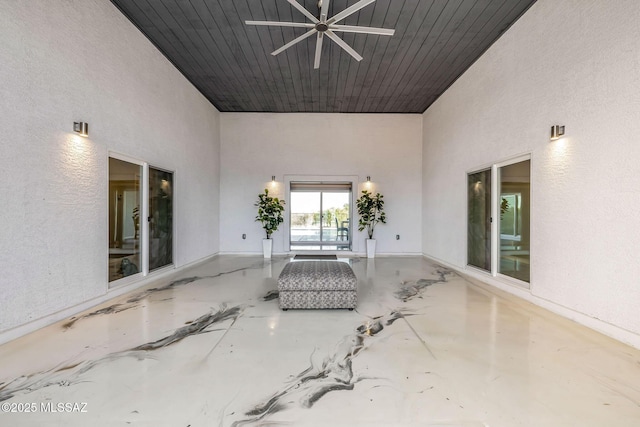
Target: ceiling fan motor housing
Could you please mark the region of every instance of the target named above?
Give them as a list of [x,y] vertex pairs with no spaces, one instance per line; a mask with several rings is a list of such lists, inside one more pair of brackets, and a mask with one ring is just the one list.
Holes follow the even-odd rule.
[[359,33],[390,36],[394,34],[394,29],[377,28],[358,26],[341,25],[337,23],[344,19],[377,0],[359,0],[359,1],[328,19],[329,0],[318,0],[317,4],[319,9],[319,19],[301,5],[298,0],[287,0],[288,3],[307,18],[310,22],[249,21],[244,21],[248,25],[258,25],[292,27],[306,28],[307,32],[299,36],[290,42],[272,52],[271,55],[275,56],[294,45],[313,35],[317,35],[316,44],[316,50],[314,64],[314,69],[319,69],[324,35],[337,44],[357,61],[362,61],[362,56],[340,38],[335,32],[342,32]]

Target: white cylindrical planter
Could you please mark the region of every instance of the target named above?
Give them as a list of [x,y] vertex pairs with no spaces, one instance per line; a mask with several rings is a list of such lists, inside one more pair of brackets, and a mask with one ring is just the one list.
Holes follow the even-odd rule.
[[366,239],[366,248],[367,258],[375,258],[376,243],[376,239]]
[[270,259],[272,255],[272,246],[273,242],[272,239],[265,239],[267,238],[263,239],[263,250],[264,258],[266,259]]

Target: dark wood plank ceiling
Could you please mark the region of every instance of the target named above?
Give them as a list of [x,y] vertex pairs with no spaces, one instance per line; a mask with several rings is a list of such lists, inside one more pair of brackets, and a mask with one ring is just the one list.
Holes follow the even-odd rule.
[[[344,40],[365,58],[359,63],[334,43],[325,38],[320,69],[313,69],[316,38],[310,37],[274,57],[271,52],[304,33],[307,29],[245,25],[244,20],[309,22],[285,0],[111,0],[195,86],[221,112],[331,112],[376,113],[422,113],[507,29],[533,4],[536,0],[378,0],[345,19],[340,24],[396,29],[393,37],[347,33],[338,33]],[[355,4],[357,0],[330,0],[329,17]],[[317,0],[297,0],[314,15],[318,16]]]

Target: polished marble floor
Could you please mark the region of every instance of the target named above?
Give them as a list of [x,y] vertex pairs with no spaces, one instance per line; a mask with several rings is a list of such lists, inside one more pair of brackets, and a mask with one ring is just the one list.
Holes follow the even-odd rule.
[[0,346],[0,426],[9,426],[355,426],[640,426],[640,352],[490,287],[469,280],[420,258],[347,259],[359,280],[358,310],[278,310],[276,278],[289,258],[266,260],[256,257],[222,256],[171,279],[160,281],[67,320]]

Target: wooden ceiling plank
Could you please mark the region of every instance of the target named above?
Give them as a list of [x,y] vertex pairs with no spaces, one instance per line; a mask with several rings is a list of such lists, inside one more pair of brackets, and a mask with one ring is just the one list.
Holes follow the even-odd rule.
[[[351,89],[349,103],[347,107],[349,111],[357,111],[358,98],[360,95],[362,86],[364,83],[367,72],[372,63],[373,52],[379,38],[384,36],[360,34],[356,34],[356,45],[353,47],[363,58],[358,65],[354,83]],[[357,14],[357,26],[362,26],[369,27],[373,26],[374,12],[385,14],[386,12],[385,2],[381,1],[369,5],[360,10]]]
[[245,104],[245,111],[261,111],[261,105],[267,101],[262,99],[255,93],[255,80],[253,72],[246,57],[238,44],[235,36],[231,32],[231,25],[226,16],[225,10],[223,9],[220,1],[212,1],[208,0],[203,2],[209,14],[202,14],[203,18],[213,40],[221,53],[230,64],[232,73],[236,75],[240,81],[239,86],[235,88],[241,94],[241,98]]
[[[484,36],[480,42],[471,45],[475,48],[467,53],[472,57],[477,58],[486,52],[499,38],[530,6],[529,2],[523,0],[518,4],[508,1],[504,1],[502,14],[496,13],[487,24],[488,30],[484,31]],[[456,76],[462,75],[475,61],[470,61],[466,58],[459,55],[456,61],[452,62],[451,66],[455,68],[457,72]],[[450,81],[442,81],[434,83],[434,89],[441,93],[448,89],[455,80]]]
[[[281,27],[245,26],[246,19],[292,22],[307,21],[287,0],[111,0],[219,111],[330,112],[422,112],[468,68],[535,0],[378,0],[344,19],[339,24],[396,29],[394,37],[345,33],[337,34],[365,59],[358,63],[332,41],[324,40],[319,71],[312,68],[316,39],[312,37],[273,57],[270,52],[299,36],[303,30]],[[328,18],[356,4],[358,0],[330,0]],[[300,5],[317,16],[317,0],[298,0]]]
[[213,18],[212,11],[204,0],[191,0],[190,3],[198,15],[202,22],[203,28],[201,34],[211,53],[217,60],[220,65],[220,69],[210,70],[209,74],[217,76],[219,83],[212,87],[212,93],[221,92],[219,93],[227,92],[231,89],[239,93],[242,98],[249,98],[248,89],[244,83],[246,80],[246,75],[243,68],[242,73],[238,73],[237,62],[229,50],[228,46],[225,42],[218,24]]
[[[384,102],[381,98],[377,96],[377,90],[380,86],[382,77],[379,73],[383,60],[388,53],[387,49],[390,43],[391,37],[377,37],[375,41],[375,45],[368,54],[370,55],[369,60],[369,65],[366,69],[366,73],[361,81],[354,110],[361,113],[377,108],[379,103]],[[380,2],[375,6],[378,8],[375,12],[370,24],[377,27],[392,28],[396,28],[386,24],[389,22],[396,23],[402,8],[398,6],[400,2],[395,2],[396,7],[391,8],[391,1],[387,2]],[[373,88],[373,96],[370,95]],[[405,6],[403,1],[402,6]]]
[[147,32],[154,31],[152,42],[163,52],[169,49],[176,53],[172,57],[178,56],[180,67],[185,68],[182,64],[187,65],[189,54],[186,50],[184,45],[169,31],[168,27],[156,10],[147,3],[140,2],[121,6],[127,6],[126,8],[129,14],[127,15],[130,19],[134,19],[139,23],[138,28]]
[[214,97],[209,94],[202,85],[202,82],[197,78],[198,73],[202,66],[201,59],[195,58],[193,52],[188,46],[188,37],[185,35],[178,35],[180,28],[178,23],[167,17],[166,11],[161,4],[152,6],[149,2],[138,2],[130,5],[138,9],[129,9],[137,18],[137,22],[144,23],[145,28],[139,27],[156,46],[176,67],[212,104],[218,108]]
[[[348,66],[349,60],[343,57],[342,53],[342,49],[333,43],[329,43],[329,55],[331,58],[331,82],[327,87],[327,104],[331,111],[336,112],[342,112],[344,88],[346,84],[346,76],[345,71]],[[341,10],[344,10],[347,6],[347,0],[332,0],[328,10],[331,17]]]
[[203,54],[205,54],[202,43],[197,43],[198,36],[190,29],[192,24],[185,18],[177,3],[161,1],[162,7],[156,7],[155,11],[166,25],[166,31],[171,32],[175,39],[179,41],[179,47],[184,49],[189,55],[188,59],[192,64],[197,74],[207,65],[207,61]]
[[229,27],[228,32],[233,43],[237,48],[246,62],[248,69],[250,80],[246,83],[260,103],[259,111],[272,112],[282,108],[281,101],[274,97],[272,90],[273,80],[270,67],[266,58],[268,54],[261,45],[261,37],[259,32],[268,32],[268,28],[247,26],[244,22],[244,17],[252,17],[252,10],[244,0],[236,1],[223,0],[219,2],[222,10],[228,22]]
[[[343,107],[344,112],[351,112],[352,110],[354,88],[358,85],[358,73],[361,68],[361,61],[357,61],[345,51],[340,53],[349,59],[349,63],[346,83],[343,93]],[[350,47],[360,54],[364,49],[366,43],[367,37],[374,37],[363,34],[351,33],[343,33],[341,37]],[[350,15],[343,21],[344,25],[350,25],[355,26],[360,25],[360,22],[370,22],[373,8],[372,4]]]
[[[404,89],[407,86],[403,83],[410,77],[410,73],[414,71],[413,67],[420,63],[424,55],[436,48],[438,43],[442,43],[441,38],[448,24],[453,18],[459,7],[463,4],[463,0],[448,0],[446,3],[442,2],[434,4],[434,8],[430,10],[425,31],[421,31],[420,43],[413,43],[407,53],[399,67],[392,84],[396,93],[399,92],[405,94]],[[396,107],[395,102],[387,104],[383,112],[390,112],[395,110]],[[405,95],[402,99],[406,99]]]
[[[441,66],[445,61],[449,50],[456,46],[464,33],[477,19],[484,7],[480,2],[461,1],[446,21],[442,20],[442,26],[435,43],[431,44],[427,50],[425,45],[419,50],[414,63],[411,64],[410,69],[405,75],[398,89],[402,92],[424,93],[426,87],[420,85],[424,75],[437,76],[435,69],[449,76],[449,70]],[[396,101],[391,110],[405,109],[407,103],[412,103],[411,97]]]
[[[456,45],[446,49],[446,58],[441,61],[435,61],[431,64],[438,64],[435,69],[428,67],[421,73],[416,84],[417,92],[430,92],[443,93],[439,90],[443,84],[450,85],[461,75],[461,70],[465,70],[478,58],[475,54],[480,46],[486,47],[486,34],[492,20],[507,0],[501,2],[487,0],[483,3],[476,3],[473,16],[473,22],[469,19],[464,31],[457,31],[460,33]],[[417,98],[411,101],[411,108],[418,108],[425,105],[425,101]]]
[[238,34],[237,40],[245,52],[254,76],[256,82],[262,80],[261,84],[256,84],[256,89],[261,90],[265,99],[267,105],[262,107],[267,111],[272,112],[284,111],[284,104],[280,92],[276,88],[276,80],[271,63],[271,59],[270,50],[271,46],[269,33],[272,29],[265,27],[257,27],[247,26],[244,21],[243,17],[250,16],[255,19],[264,19],[262,7],[259,3],[252,2],[253,7],[249,6],[246,0],[235,0],[229,7],[229,14],[233,21],[232,25],[236,26],[234,30],[234,34]]
[[[260,37],[260,44],[256,46],[256,55],[261,57],[261,61],[270,70],[269,91],[271,95],[279,99],[279,103],[273,112],[278,112],[287,111],[290,107],[291,103],[290,94],[290,74],[287,62],[287,56],[282,54],[274,56],[270,54],[275,48],[285,44],[282,38],[282,31],[276,27],[267,27],[255,32]],[[254,18],[261,19],[276,19],[278,14],[274,0],[257,2],[251,2],[246,5],[246,12],[240,11],[241,16],[245,16],[245,13],[251,13]]]
[[[438,17],[439,11],[434,5],[435,0],[428,1],[415,1],[407,2],[402,6],[396,26],[396,35],[390,40],[388,48],[394,53],[391,57],[387,56],[381,65],[381,79],[380,88],[377,93],[379,97],[390,100],[397,96],[404,96],[395,92],[395,87],[401,76],[406,57],[417,50],[424,41],[431,27]],[[374,112],[383,112],[387,108],[387,103],[376,108]]]
[[197,0],[187,3],[174,3],[177,9],[172,10],[168,8],[173,15],[179,17],[178,21],[182,27],[190,27],[184,31],[189,35],[191,41],[203,58],[206,65],[202,68],[194,79],[198,80],[200,86],[205,86],[210,87],[210,90],[223,90],[231,86],[236,90],[241,91],[243,86],[241,82],[233,72],[228,61],[220,54],[219,49],[211,36],[204,19],[208,14],[208,10],[202,7],[198,8],[198,5],[202,6],[201,2]]
[[[281,55],[283,61],[281,67],[287,67],[291,76],[291,86],[287,88],[291,98],[289,111],[296,111],[304,101],[304,89],[299,75],[298,54],[296,49],[289,49]],[[290,22],[294,21],[292,8],[286,1],[280,0],[275,1],[278,16],[278,20]],[[293,28],[281,28],[282,38],[282,45],[291,40],[295,39],[297,35]]]
[[[296,102],[296,98],[294,84],[294,80],[292,76],[292,68],[289,63],[288,56],[283,54],[266,58],[274,69],[274,75],[277,75],[277,83],[274,89],[278,91],[282,99],[284,111],[289,111]],[[268,19],[272,19],[285,22],[295,22],[292,20],[281,20],[276,1],[271,1],[262,1],[263,15]],[[273,47],[284,45],[286,42],[283,37],[283,33],[281,29],[277,28],[270,28],[269,34],[271,43],[267,44]]]

